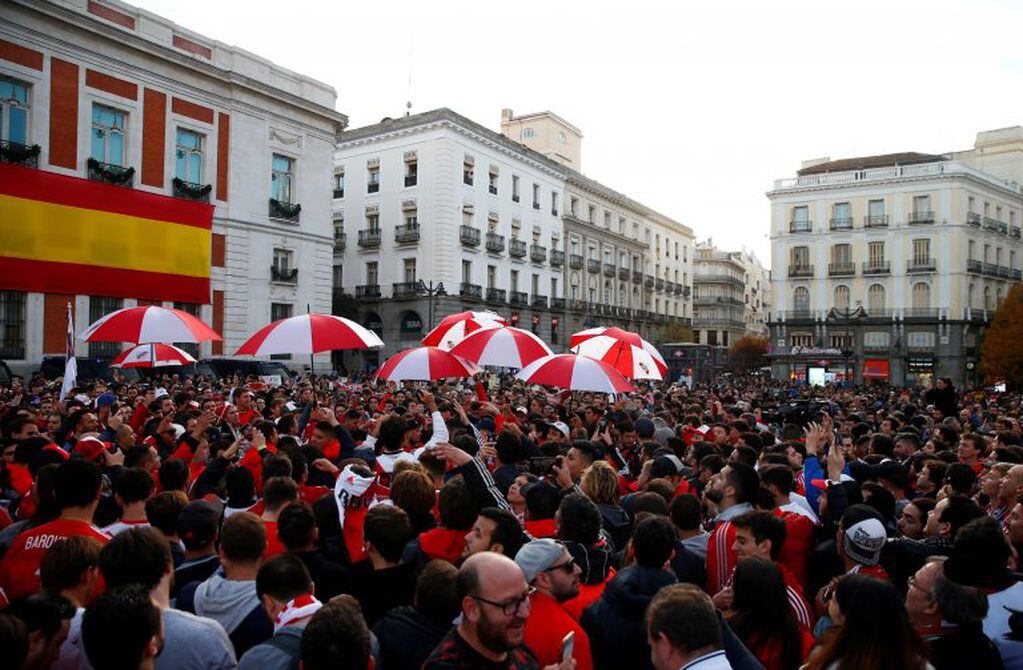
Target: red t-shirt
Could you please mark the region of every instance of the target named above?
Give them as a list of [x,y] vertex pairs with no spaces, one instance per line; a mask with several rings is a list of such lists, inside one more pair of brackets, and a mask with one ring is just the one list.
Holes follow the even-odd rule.
[[277,521],[262,520],[266,530],[267,544],[264,558],[268,559],[272,557],[288,551],[279,538]]
[[111,539],[91,524],[82,521],[69,519],[57,519],[18,534],[0,565],[0,587],[9,602],[35,593],[41,590],[39,571],[41,561],[47,550],[58,541],[69,537],[78,536],[92,537],[104,545]]
[[805,516],[795,512],[782,511],[776,508],[773,513],[785,522],[786,532],[785,539],[778,556],[778,563],[791,571],[799,585],[805,585],[807,581],[807,562],[810,554],[814,548],[814,532],[815,528],[813,522]]
[[559,604],[551,597],[539,592],[531,598],[532,609],[525,625],[524,642],[533,652],[542,667],[560,662],[562,640],[567,633],[571,631],[575,633],[573,656],[576,662],[576,670],[592,670],[593,666],[589,638],[579,623]]

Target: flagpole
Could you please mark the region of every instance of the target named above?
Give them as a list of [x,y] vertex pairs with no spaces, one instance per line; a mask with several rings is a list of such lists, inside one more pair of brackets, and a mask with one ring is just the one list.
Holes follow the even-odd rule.
[[66,355],[65,368],[59,400],[64,400],[77,383],[77,362],[75,356],[74,330],[73,319],[72,306],[69,300],[66,307],[67,321],[66,346]]

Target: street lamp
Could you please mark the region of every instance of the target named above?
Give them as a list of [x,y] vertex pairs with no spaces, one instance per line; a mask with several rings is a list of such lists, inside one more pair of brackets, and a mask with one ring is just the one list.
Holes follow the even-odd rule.
[[[847,337],[851,334],[850,326],[854,320],[861,319],[867,315],[862,305],[858,304],[855,309],[851,309],[847,308],[841,311],[837,308],[833,308],[828,312],[828,317],[834,320],[839,321],[844,325]],[[845,380],[848,384],[851,375],[850,370],[849,360],[851,356],[855,355],[855,336],[852,335],[854,341],[850,343],[853,349],[842,349],[844,368]]]
[[429,327],[428,332],[434,328],[434,297],[447,295],[443,282],[438,282],[435,287],[433,280],[430,280],[428,284],[422,280],[418,280],[416,286],[417,292],[421,295],[427,296],[429,300]]

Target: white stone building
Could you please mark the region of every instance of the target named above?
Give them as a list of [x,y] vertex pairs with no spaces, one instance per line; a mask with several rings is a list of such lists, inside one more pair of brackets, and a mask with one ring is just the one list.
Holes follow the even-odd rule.
[[[273,319],[307,310],[329,312],[332,247],[330,176],[334,143],[348,119],[335,110],[336,94],[332,87],[278,66],[258,56],[191,31],[164,18],[117,0],[14,0],[4,3],[0,25],[0,83],[16,92],[14,97],[1,102],[5,120],[16,106],[27,121],[23,126],[4,123],[0,128],[4,142],[38,147],[37,168],[88,178],[87,159],[94,158],[134,177],[124,182],[129,187],[176,197],[206,197],[214,207],[210,297],[202,304],[179,304],[222,332],[224,343],[203,344],[199,354],[231,355],[247,336]],[[44,354],[64,354],[65,301],[74,302],[77,330],[111,310],[140,303],[134,298],[0,291],[0,317],[5,323],[0,355],[30,369]],[[121,345],[78,344],[78,355],[112,355]],[[96,144],[97,128],[118,141]]]

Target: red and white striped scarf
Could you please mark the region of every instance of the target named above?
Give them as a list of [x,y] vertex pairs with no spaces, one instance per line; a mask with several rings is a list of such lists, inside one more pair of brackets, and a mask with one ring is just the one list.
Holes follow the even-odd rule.
[[310,594],[304,594],[296,597],[287,603],[285,607],[276,617],[274,623],[274,635],[283,627],[290,625],[294,622],[311,616],[322,607],[322,603]]

